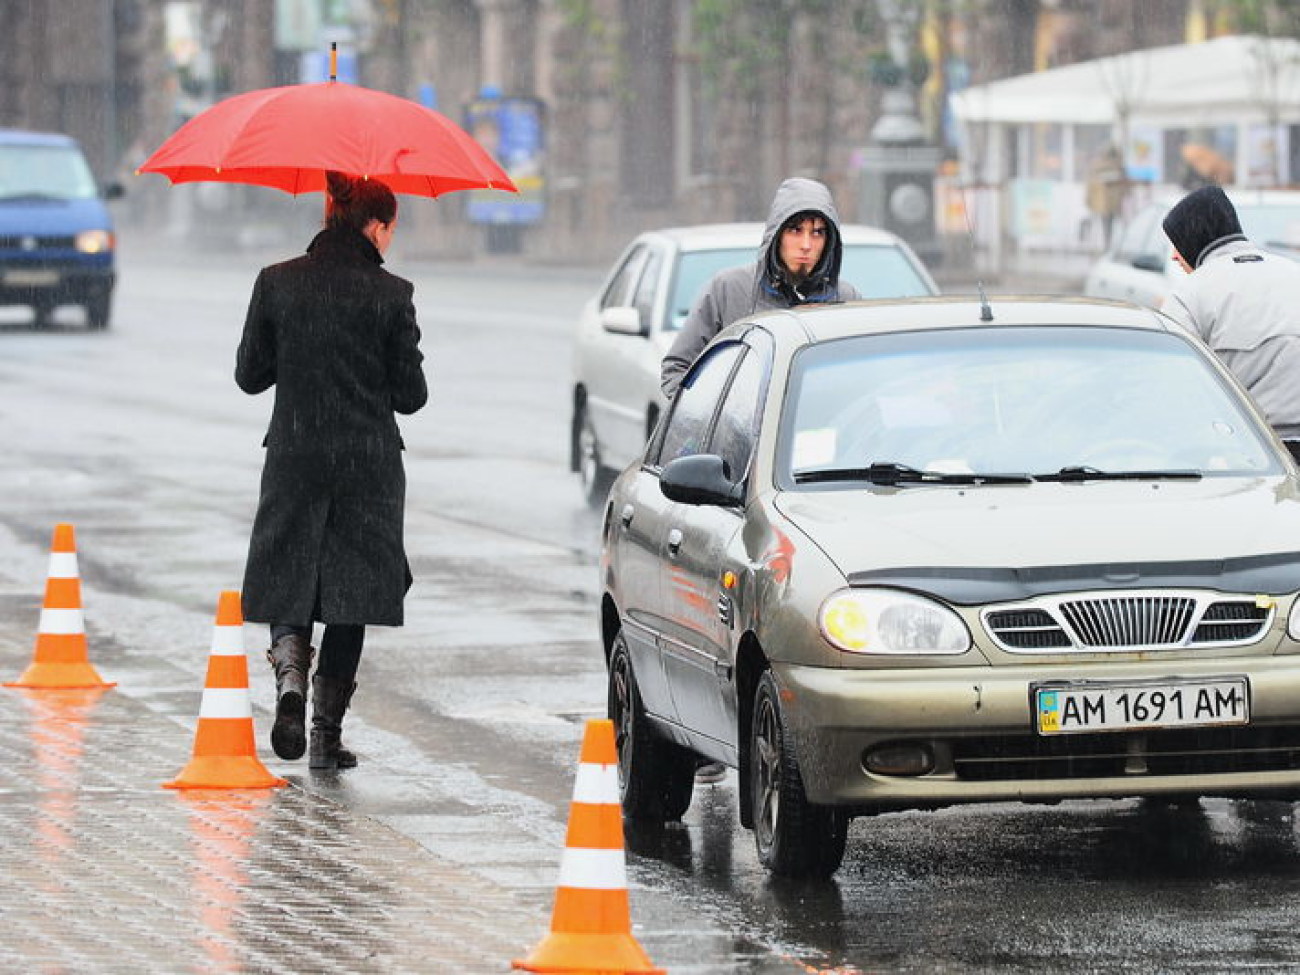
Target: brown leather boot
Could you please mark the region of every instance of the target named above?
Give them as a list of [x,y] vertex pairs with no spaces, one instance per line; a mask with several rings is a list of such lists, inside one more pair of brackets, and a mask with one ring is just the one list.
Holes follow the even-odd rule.
[[296,633],[279,638],[266,653],[275,673],[277,698],[275,722],[271,731],[271,745],[277,756],[284,759],[299,759],[306,749],[305,712],[308,674],[311,668],[314,650],[303,637]]
[[356,755],[341,745],[341,724],[357,684],[317,673],[313,678],[313,710],[310,740],[309,767],[313,769],[338,769],[355,767],[357,763]]

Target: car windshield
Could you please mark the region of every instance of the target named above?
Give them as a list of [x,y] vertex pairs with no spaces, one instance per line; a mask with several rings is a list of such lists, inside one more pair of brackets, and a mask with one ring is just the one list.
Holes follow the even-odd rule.
[[932,475],[1027,474],[1036,479],[1087,480],[1109,476],[1177,476],[1280,473],[1281,466],[1256,420],[1198,350],[1176,334],[1119,328],[1037,326],[914,331],[827,341],[804,349],[794,359],[779,439],[778,479],[787,487],[797,483],[970,483],[970,478]]
[[0,145],[0,201],[32,199],[85,199],[97,196],[97,188],[92,174],[81,152],[72,146]]
[[[914,264],[900,248],[891,244],[845,244],[840,279],[852,283],[865,298],[900,297],[914,297],[932,294],[933,290],[918,273]],[[678,262],[672,293],[668,326],[671,331],[680,329],[700,291],[715,273],[729,267],[754,263],[757,247],[734,248],[683,252]]]

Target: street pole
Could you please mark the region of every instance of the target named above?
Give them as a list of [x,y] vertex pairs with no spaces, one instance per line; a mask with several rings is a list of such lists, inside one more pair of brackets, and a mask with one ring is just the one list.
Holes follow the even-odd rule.
[[112,182],[116,174],[119,162],[119,147],[117,109],[118,90],[117,63],[116,0],[108,0],[101,5],[103,21],[102,32],[105,66],[104,145],[105,158],[101,178],[101,182]]

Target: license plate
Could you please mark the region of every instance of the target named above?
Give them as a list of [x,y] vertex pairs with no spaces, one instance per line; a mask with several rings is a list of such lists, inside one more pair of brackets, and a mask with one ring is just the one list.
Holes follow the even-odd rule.
[[55,270],[41,269],[17,269],[4,271],[2,280],[5,285],[20,287],[35,287],[54,286],[59,283],[59,272]]
[[1243,725],[1249,723],[1248,683],[1244,676],[1207,680],[1172,680],[1128,683],[1088,682],[1043,684],[1033,685],[1033,697],[1038,733],[1045,735],[1222,725]]

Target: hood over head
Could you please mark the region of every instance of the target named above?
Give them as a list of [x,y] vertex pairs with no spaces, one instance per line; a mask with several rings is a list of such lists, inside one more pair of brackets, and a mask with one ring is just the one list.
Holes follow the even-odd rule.
[[1219,186],[1206,186],[1191,192],[1176,204],[1164,219],[1162,227],[1175,249],[1194,268],[1199,267],[1210,251],[1225,243],[1245,239],[1234,206]]
[[809,214],[821,216],[827,223],[827,242],[822,257],[797,296],[805,301],[829,300],[835,297],[842,258],[842,243],[839,226],[840,222],[830,191],[823,183],[809,178],[793,177],[783,181],[775,193],[765,227],[759,257],[763,286],[792,298],[790,281],[779,257],[779,235],[784,226],[794,217]]

